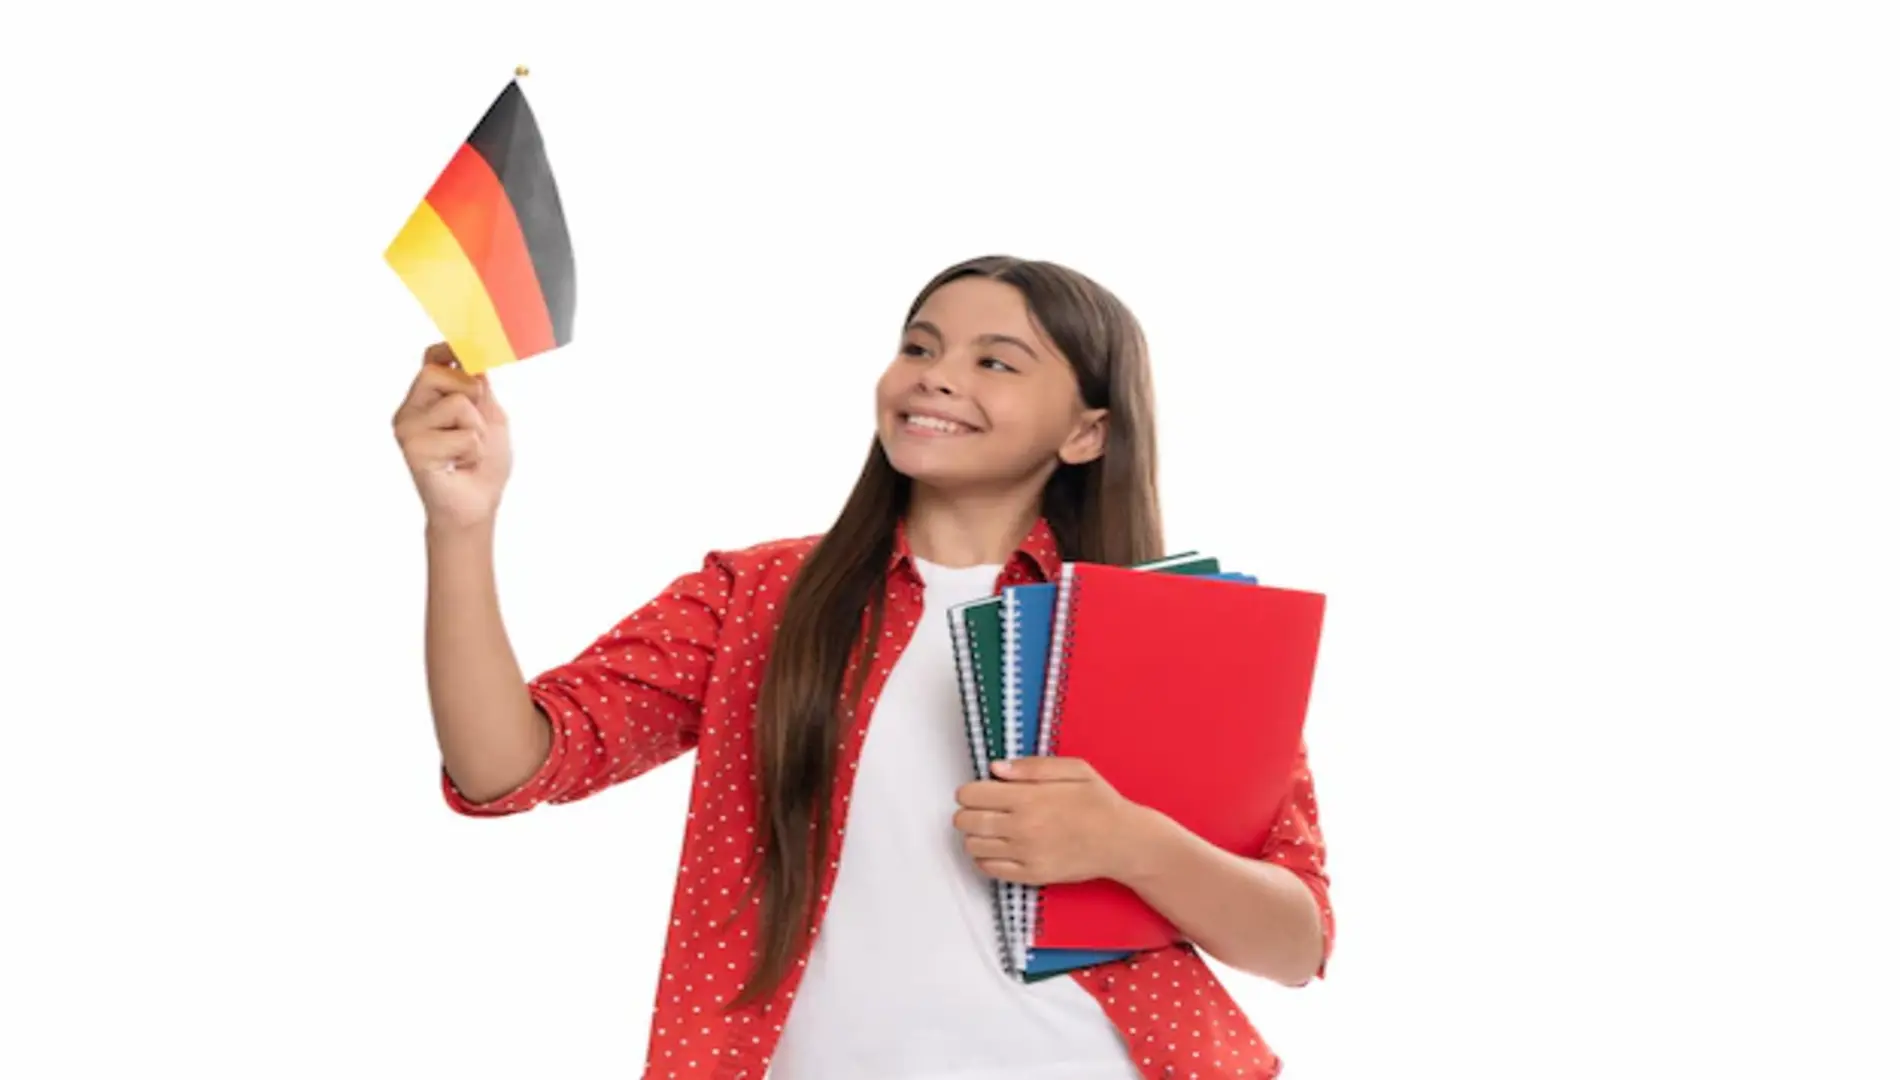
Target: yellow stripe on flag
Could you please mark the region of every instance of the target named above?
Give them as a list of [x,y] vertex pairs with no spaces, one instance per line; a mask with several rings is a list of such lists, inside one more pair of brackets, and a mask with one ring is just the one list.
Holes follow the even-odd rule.
[[494,306],[476,270],[439,214],[425,201],[420,204],[384,254],[387,261],[420,302],[466,372],[474,374],[517,360]]

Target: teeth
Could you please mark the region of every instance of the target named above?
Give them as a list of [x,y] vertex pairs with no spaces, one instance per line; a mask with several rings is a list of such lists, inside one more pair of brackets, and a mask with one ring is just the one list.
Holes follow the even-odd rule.
[[965,425],[923,416],[912,415],[907,418],[908,425],[951,434],[961,433],[972,430]]

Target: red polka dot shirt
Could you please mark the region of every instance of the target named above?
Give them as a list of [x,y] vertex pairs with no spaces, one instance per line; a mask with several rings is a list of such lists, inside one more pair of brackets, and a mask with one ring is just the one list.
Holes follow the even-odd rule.
[[[585,798],[696,750],[693,788],[643,1076],[650,1078],[763,1078],[805,965],[801,958],[773,999],[746,1010],[727,1012],[751,965],[758,928],[756,904],[729,921],[733,906],[746,891],[756,846],[752,724],[765,660],[794,572],[817,541],[810,537],[709,554],[699,570],[682,576],[571,660],[528,681],[529,694],[554,724],[552,749],[540,769],[514,791],[482,805],[463,798],[443,771],[442,792],[455,812],[492,817]],[[1182,945],[1067,975],[1093,995],[1123,1035],[1137,1069],[1149,1080],[1278,1076],[1279,1062],[1193,946]],[[885,637],[840,748],[840,778],[833,792],[834,852],[821,884],[821,909],[835,879],[854,776],[870,717],[892,663],[916,631],[923,589],[900,529],[887,574]],[[1260,856],[1292,870],[1313,890],[1321,912],[1326,958],[1332,951],[1333,920],[1312,779],[1303,752],[1280,822]],[[997,586],[1052,580],[1061,563],[1048,523],[1039,521],[1000,573]]]

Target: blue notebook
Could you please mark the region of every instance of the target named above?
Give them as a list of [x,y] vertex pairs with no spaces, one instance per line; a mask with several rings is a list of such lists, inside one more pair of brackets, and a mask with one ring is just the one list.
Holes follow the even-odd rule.
[[[1004,725],[1010,757],[1036,756],[1057,585],[1051,583],[1007,587],[1004,591]],[[1004,881],[1003,896],[1011,939],[1007,945],[1013,965],[1028,981],[1128,956],[1125,952],[1078,950],[1029,950],[1027,886]]]

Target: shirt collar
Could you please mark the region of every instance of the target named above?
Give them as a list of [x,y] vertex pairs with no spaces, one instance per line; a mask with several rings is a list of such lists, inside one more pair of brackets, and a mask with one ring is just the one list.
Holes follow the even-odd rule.
[[[1031,575],[1034,580],[1051,581],[1058,576],[1062,563],[1055,536],[1046,518],[1039,517],[1028,533],[1017,546],[1004,570],[1006,576],[1012,571]],[[895,537],[888,572],[915,578],[914,555],[908,541],[906,524],[901,518],[896,526]]]

